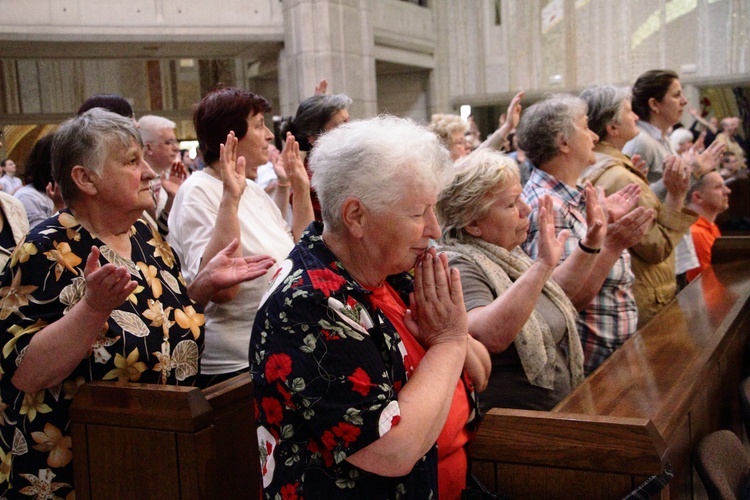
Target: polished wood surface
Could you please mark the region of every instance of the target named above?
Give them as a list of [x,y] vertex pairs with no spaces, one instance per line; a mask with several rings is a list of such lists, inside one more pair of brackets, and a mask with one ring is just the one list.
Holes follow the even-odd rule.
[[[551,412],[492,409],[486,416],[470,449],[473,471],[490,487],[513,498],[621,498],[649,476],[661,473],[668,460],[674,468],[674,478],[662,494],[662,498],[702,498],[705,494],[692,466],[691,449],[704,435],[720,428],[729,428],[742,435],[738,390],[743,371],[744,354],[750,328],[750,267],[743,261],[710,267],[679,294],[677,298],[632,337]],[[742,258],[742,251],[736,251],[733,259]]]
[[712,248],[711,263],[715,265],[738,261],[739,260],[750,260],[750,236],[722,236],[715,241]]
[[73,441],[76,494],[77,499],[139,499],[148,498],[171,499],[258,498],[260,493],[260,475],[251,379],[246,373],[202,391],[198,388],[100,382],[82,385],[71,406],[71,433]]

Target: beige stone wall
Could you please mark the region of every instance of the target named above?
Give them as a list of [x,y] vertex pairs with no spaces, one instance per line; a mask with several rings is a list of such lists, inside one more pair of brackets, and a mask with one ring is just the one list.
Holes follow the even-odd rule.
[[649,69],[663,67],[677,70],[685,84],[695,83],[702,85],[714,82],[742,84],[750,81],[750,0],[554,0],[502,1],[502,25],[496,27],[485,12],[494,5],[494,0],[475,2],[464,0],[462,9],[453,8],[457,20],[450,24],[453,43],[452,60],[466,59],[461,70],[451,74],[451,104],[469,103],[477,105],[507,101],[516,90],[525,89],[534,97],[549,91],[577,90],[592,84],[632,84],[639,74]]
[[[72,112],[85,97],[102,91],[124,94],[140,112],[152,111],[157,100],[164,115],[183,120],[189,119],[191,104],[217,81],[242,86],[269,96],[277,113],[292,114],[321,77],[329,79],[331,91],[348,93],[354,100],[352,115],[359,118],[386,109],[421,119],[435,112],[456,111],[459,104],[486,105],[506,103],[517,89],[525,89],[532,98],[549,91],[577,90],[593,83],[631,84],[641,71],[659,66],[678,70],[686,84],[740,83],[750,79],[750,0],[501,0],[430,0],[428,8],[396,0],[235,0],[192,2],[184,0],[151,0],[111,1],[3,0],[0,18],[0,124],[44,119],[58,120]],[[155,61],[160,71],[157,88],[149,84],[149,61]],[[194,60],[193,66],[181,66],[181,58]]]

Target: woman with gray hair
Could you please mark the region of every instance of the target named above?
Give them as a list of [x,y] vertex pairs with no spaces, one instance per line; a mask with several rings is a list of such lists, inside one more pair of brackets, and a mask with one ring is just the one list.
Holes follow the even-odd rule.
[[451,166],[447,153],[433,134],[409,121],[389,116],[344,124],[318,138],[311,157],[312,183],[321,200],[323,222],[311,225],[285,261],[259,309],[251,335],[250,360],[258,412],[258,436],[262,460],[264,495],[271,499],[280,494],[326,498],[392,498],[399,496],[418,498],[459,498],[466,481],[468,426],[473,417],[474,390],[485,387],[491,362],[485,348],[468,334],[459,273],[448,267],[447,259],[430,248],[430,240],[440,237],[433,206]]
[[[512,159],[491,150],[479,150],[457,165],[458,172],[448,187],[439,194],[437,212],[442,227],[441,250],[447,253],[450,265],[459,268],[471,335],[485,345],[491,355],[492,369],[487,389],[481,394],[480,405],[483,412],[495,407],[549,410],[583,380],[583,355],[576,325],[577,312],[571,300],[554,280],[568,231],[563,229],[556,239],[549,195],[541,201],[539,217],[540,234],[538,258],[533,262],[519,246],[528,235],[530,207],[520,198],[522,189],[518,168]],[[578,269],[583,274],[588,270]]]
[[624,340],[620,324],[625,321],[628,305],[625,298],[633,283],[626,249],[639,241],[650,226],[654,213],[644,208],[631,209],[637,204],[641,189],[634,184],[628,185],[606,198],[597,199],[597,193],[591,183],[580,186],[577,179],[585,169],[595,162],[594,149],[599,137],[589,129],[586,103],[575,96],[561,95],[551,97],[530,107],[522,117],[518,130],[518,141],[535,167],[521,195],[531,207],[529,237],[522,246],[533,259],[538,256],[540,236],[538,218],[540,203],[547,194],[552,200],[555,230],[569,229],[562,256],[564,262],[571,260],[574,264],[560,268],[570,271],[556,273],[555,278],[579,311],[578,328],[584,352],[584,366],[587,374],[600,365]]
[[52,148],[52,171],[68,207],[36,226],[15,250],[0,280],[0,344],[2,348],[0,389],[3,424],[0,428],[0,489],[3,497],[49,490],[62,499],[74,490],[69,413],[71,401],[80,385],[92,379],[179,385],[194,384],[203,344],[203,315],[201,306],[225,287],[263,275],[273,262],[266,258],[229,258],[238,243],[233,242],[208,264],[204,272],[186,288],[178,262],[166,241],[138,217],[154,204],[149,185],[155,174],[144,160],[140,135],[131,120],[97,107],[62,124],[54,138]]
[[582,173],[581,179],[603,189],[608,195],[616,192],[626,186],[634,184],[640,186],[641,192],[639,206],[654,211],[655,217],[642,240],[629,247],[629,259],[634,279],[631,293],[627,295],[628,302],[635,300],[636,308],[629,304],[624,311],[618,335],[626,338],[647,321],[674,297],[676,292],[674,250],[691,226],[697,219],[697,215],[683,205],[689,186],[689,173],[687,164],[679,161],[677,156],[668,157],[664,162],[663,182],[667,193],[663,204],[649,187],[647,176],[632,159],[621,152],[626,143],[640,133],[637,127],[638,117],[631,108],[631,92],[626,88],[600,86],[585,89],[580,97],[587,103],[589,122],[592,128],[601,138],[594,148],[596,162]]
[[[282,143],[290,132],[293,135],[299,146],[304,163],[310,177],[312,176],[308,163],[308,157],[318,137],[322,134],[348,122],[350,118],[348,108],[352,102],[351,98],[343,94],[330,95],[324,94],[317,94],[307,98],[300,103],[294,118],[288,117],[279,123],[276,133],[276,149],[283,150]],[[314,189],[310,191],[315,220],[321,221],[320,204]],[[290,200],[294,204],[294,197],[290,195]]]

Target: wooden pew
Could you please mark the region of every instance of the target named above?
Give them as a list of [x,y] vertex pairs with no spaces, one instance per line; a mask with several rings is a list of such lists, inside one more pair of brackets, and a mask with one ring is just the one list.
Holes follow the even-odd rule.
[[750,259],[750,236],[741,236],[731,235],[717,238],[712,247],[711,256],[711,263],[714,265]]
[[73,442],[76,499],[213,499],[217,498],[256,499],[260,496],[260,474],[251,379],[247,373],[201,391],[197,388],[103,382],[95,382],[83,385],[74,399],[71,409],[71,430]]
[[662,498],[699,498],[705,494],[692,466],[691,451],[696,442],[715,429],[729,428],[741,436],[742,428],[738,388],[742,378],[745,347],[750,329],[750,271],[746,261],[710,267],[679,294],[677,298],[630,339],[551,412],[492,409],[486,416],[470,449],[471,469],[490,489],[517,499],[532,498],[618,499],[624,496],[650,476],[662,473],[668,460],[674,468],[674,478],[661,494]]

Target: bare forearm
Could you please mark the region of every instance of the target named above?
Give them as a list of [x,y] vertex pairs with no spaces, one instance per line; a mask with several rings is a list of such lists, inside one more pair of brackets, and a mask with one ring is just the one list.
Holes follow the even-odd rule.
[[[241,240],[239,217],[238,216],[238,208],[239,200],[235,200],[227,196],[223,196],[217,213],[216,221],[212,235],[206,246],[202,255],[199,267],[199,272],[204,269],[210,260],[214,257],[235,239]],[[226,302],[231,300],[235,297],[239,290],[239,285],[225,289],[219,293],[214,295],[213,300],[218,303]],[[241,243],[231,257],[241,257]]]
[[533,311],[544,285],[551,274],[553,269],[538,262],[533,265],[506,291],[485,307],[475,308],[468,312],[469,332],[492,353],[499,353],[505,351],[525,324]]
[[464,369],[477,392],[483,392],[488,383],[491,370],[491,361],[489,353],[485,346],[480,342],[475,339],[470,337],[467,349],[466,359],[464,365]]
[[39,390],[57,385],[65,379],[86,356],[110,314],[97,311],[88,306],[84,300],[77,304],[63,317],[36,333],[30,341],[23,358],[12,379],[13,384],[20,390],[31,394]]
[[552,277],[571,300],[577,295],[591,272],[597,255],[584,252],[579,247],[572,253],[552,272]]
[[599,292],[603,284],[611,269],[617,261],[621,253],[615,250],[611,250],[604,246],[601,252],[597,255],[590,273],[588,277],[582,284],[577,294],[573,297],[568,296],[575,307],[578,311],[582,310],[591,303],[593,299]]
[[273,200],[274,202],[281,212],[282,218],[286,219],[287,217],[289,206],[289,185],[282,185],[277,183],[276,187],[273,194]]
[[[292,216],[292,232],[295,242],[299,240],[307,226],[314,220],[314,214],[309,187],[307,187],[303,190],[294,190],[295,195],[294,200]],[[297,194],[302,191],[300,195]]]

